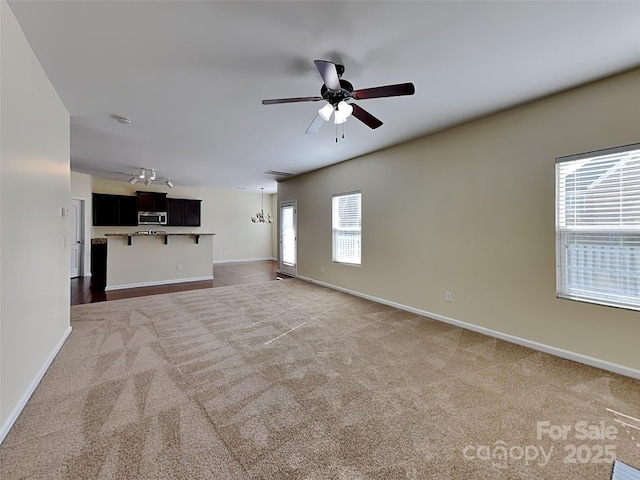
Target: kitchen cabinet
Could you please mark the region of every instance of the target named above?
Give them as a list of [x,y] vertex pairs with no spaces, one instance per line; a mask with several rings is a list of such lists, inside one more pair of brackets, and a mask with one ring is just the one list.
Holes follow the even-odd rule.
[[137,199],[133,196],[121,196],[119,201],[120,225],[129,226],[137,226],[138,222]]
[[201,226],[201,200],[185,199],[185,226]]
[[167,193],[137,191],[138,207],[138,211],[147,212],[167,212]]
[[106,281],[107,257],[107,238],[94,238],[91,242],[91,286],[94,287],[103,289]]
[[167,198],[167,207],[168,221],[167,225],[172,226],[192,226],[197,227],[201,226],[201,200],[189,199],[185,199]]
[[183,199],[167,198],[167,226],[182,226],[184,223],[184,203]]
[[130,196],[101,194],[93,193],[93,226],[137,226],[137,200],[135,196]]

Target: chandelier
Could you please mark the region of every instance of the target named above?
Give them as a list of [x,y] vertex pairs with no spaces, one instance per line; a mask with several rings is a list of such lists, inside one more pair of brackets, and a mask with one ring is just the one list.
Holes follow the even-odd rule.
[[261,211],[257,213],[254,217],[250,218],[253,223],[272,223],[272,218],[271,213],[264,214],[264,188],[261,187],[262,194],[262,206]]

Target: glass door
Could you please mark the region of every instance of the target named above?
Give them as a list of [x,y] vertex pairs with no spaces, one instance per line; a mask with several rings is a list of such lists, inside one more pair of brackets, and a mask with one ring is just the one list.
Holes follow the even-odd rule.
[[297,204],[296,200],[283,202],[280,205],[280,241],[279,270],[280,272],[294,276],[297,274],[297,226],[296,218]]

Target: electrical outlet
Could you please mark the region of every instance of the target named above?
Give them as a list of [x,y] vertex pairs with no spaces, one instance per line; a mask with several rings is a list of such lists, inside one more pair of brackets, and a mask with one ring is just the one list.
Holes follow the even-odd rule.
[[452,292],[445,292],[445,301],[448,302],[452,302]]
[[180,271],[182,270],[182,264],[177,264],[177,270]]
[[321,273],[324,273],[325,271],[325,270],[324,266],[320,268]]

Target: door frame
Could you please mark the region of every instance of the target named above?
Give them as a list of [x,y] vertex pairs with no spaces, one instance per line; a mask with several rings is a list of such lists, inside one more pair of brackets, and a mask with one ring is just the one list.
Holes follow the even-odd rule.
[[[78,245],[78,273],[77,277],[69,277],[73,278],[85,277],[85,247],[86,243],[85,238],[85,212],[86,204],[85,199],[75,197],[71,197],[71,202],[78,202],[79,206],[79,211],[77,217],[77,225],[71,225],[70,228],[75,228],[79,230]],[[69,258],[69,259],[71,263],[71,258]]]
[[[279,222],[278,227],[279,252],[278,259],[278,272],[281,273],[292,276],[297,276],[297,199],[279,202],[278,219]],[[293,265],[285,265],[283,261],[283,246],[282,223],[283,216],[282,215],[282,210],[287,207],[293,207],[294,248],[295,262]]]

